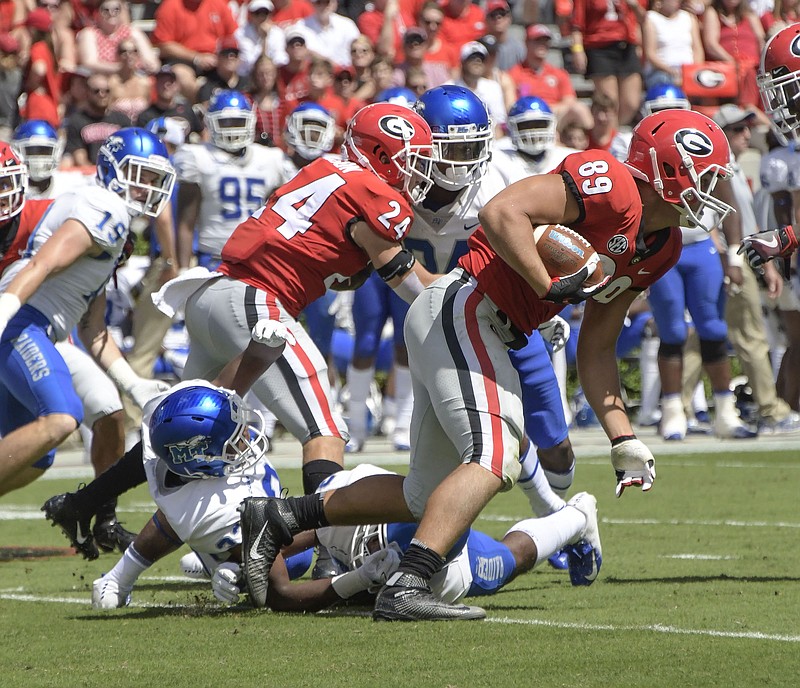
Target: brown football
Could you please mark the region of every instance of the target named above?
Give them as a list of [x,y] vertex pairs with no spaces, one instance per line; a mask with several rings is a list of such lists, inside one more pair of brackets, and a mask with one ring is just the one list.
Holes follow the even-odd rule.
[[566,276],[574,273],[583,267],[592,264],[596,265],[594,272],[585,283],[588,287],[597,284],[604,278],[603,268],[598,255],[588,241],[582,236],[573,230],[565,226],[557,224],[551,224],[534,227],[534,236],[538,253],[548,273],[552,277]]

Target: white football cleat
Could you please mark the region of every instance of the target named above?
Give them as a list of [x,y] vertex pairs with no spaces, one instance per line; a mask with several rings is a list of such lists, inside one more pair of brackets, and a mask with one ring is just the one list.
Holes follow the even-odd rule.
[[663,439],[669,441],[680,441],[686,438],[687,430],[687,420],[680,395],[663,399],[661,403],[662,415],[660,428]]
[[602,550],[598,526],[596,498],[588,492],[581,492],[572,497],[566,504],[580,511],[586,517],[586,524],[580,534],[578,541],[566,548],[567,552],[571,581],[574,586],[591,585],[597,577],[602,564]]
[[121,589],[116,581],[110,578],[104,576],[93,581],[92,596],[92,606],[96,609],[108,609],[121,608],[129,605],[131,600],[131,588],[125,589]]

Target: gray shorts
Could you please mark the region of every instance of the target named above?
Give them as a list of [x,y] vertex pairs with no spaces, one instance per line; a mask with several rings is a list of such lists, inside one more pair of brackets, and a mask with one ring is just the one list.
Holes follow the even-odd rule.
[[437,280],[421,293],[411,306],[406,319],[405,336],[413,385],[414,405],[411,426],[411,460],[409,473],[404,483],[405,499],[412,513],[420,519],[428,498],[441,481],[461,463],[477,463],[502,479],[504,491],[513,487],[520,473],[520,445],[525,432],[519,377],[510,360],[506,344],[516,337],[490,300],[477,292],[475,280],[458,268]]
[[302,443],[316,437],[331,436],[349,439],[344,421],[334,409],[325,360],[301,324],[286,311],[274,296],[234,279],[220,277],[205,284],[190,297],[185,308],[187,330],[190,337],[190,351],[184,370],[183,379],[199,378],[212,380],[228,362],[237,356],[249,345],[251,329],[259,319],[268,317],[283,322],[296,337],[296,345],[286,347],[282,356],[252,385],[252,391],[290,433]]

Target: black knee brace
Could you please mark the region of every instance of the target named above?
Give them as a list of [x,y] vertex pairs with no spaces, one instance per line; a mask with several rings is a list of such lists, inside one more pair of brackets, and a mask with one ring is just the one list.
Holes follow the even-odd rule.
[[675,344],[670,344],[662,341],[659,346],[658,357],[665,359],[682,359],[684,345],[683,343]]
[[726,358],[727,354],[727,345],[726,340],[701,340],[699,341],[701,357],[703,363],[716,363]]

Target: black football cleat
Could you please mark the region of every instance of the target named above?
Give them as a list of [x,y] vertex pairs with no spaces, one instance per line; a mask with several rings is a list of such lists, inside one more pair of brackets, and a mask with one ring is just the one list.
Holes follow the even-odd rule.
[[92,531],[94,539],[99,549],[105,552],[113,552],[115,549],[123,554],[130,544],[134,541],[136,534],[124,528],[116,518],[112,518],[101,522],[96,521]]
[[98,558],[99,552],[90,528],[91,516],[86,517],[79,513],[72,503],[74,498],[72,493],[63,493],[50,498],[40,509],[45,512],[46,518],[51,521],[53,526],[59,526],[73,547],[87,560],[93,560]]
[[421,577],[399,571],[391,576],[376,598],[373,614],[373,621],[426,621],[449,620],[480,620],[486,617],[486,611],[480,607],[446,603],[434,596],[427,582]]

